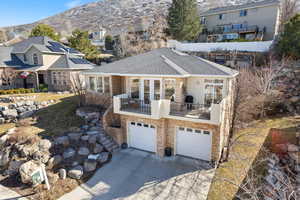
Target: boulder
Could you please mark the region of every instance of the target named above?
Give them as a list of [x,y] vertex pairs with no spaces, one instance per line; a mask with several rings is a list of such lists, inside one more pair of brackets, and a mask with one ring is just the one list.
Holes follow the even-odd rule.
[[67,174],[66,169],[63,169],[63,168],[59,170],[59,176],[61,180],[62,178],[62,180],[66,179]]
[[89,155],[90,152],[88,148],[84,147],[80,147],[78,151],[78,155],[85,156]]
[[50,157],[50,153],[48,152],[42,151],[44,152],[40,151],[36,151],[35,153],[34,151],[33,158],[33,159],[37,161],[41,161],[43,163],[47,163],[49,161]]
[[0,111],[4,111],[9,109],[8,108],[7,106],[0,106]]
[[109,153],[107,152],[104,152],[100,153],[100,154],[97,161],[101,163],[104,163],[108,161],[109,157]]
[[84,171],[89,172],[95,171],[97,166],[97,161],[95,160],[91,160],[87,159],[84,163]]
[[102,152],[104,149],[104,147],[100,144],[96,143],[93,149],[93,153],[97,154]]
[[17,111],[14,109],[10,109],[2,111],[2,114],[5,119],[13,119],[17,117],[18,115]]
[[28,183],[32,183],[32,181],[31,177],[32,173],[36,171],[40,167],[38,163],[39,162],[31,161],[33,160],[26,162],[21,165],[19,170],[19,174],[20,172],[22,182],[26,184]]
[[89,144],[95,144],[97,140],[97,135],[93,135],[91,136],[90,136],[88,140]]
[[299,165],[300,163],[300,152],[289,152],[288,154],[291,159],[294,160],[297,165]]
[[293,103],[296,103],[300,101],[300,96],[294,96],[290,98],[289,101]]
[[80,166],[77,166],[73,168],[68,171],[68,176],[71,178],[79,180],[82,176],[83,174],[83,167],[79,165]]
[[30,117],[35,113],[33,110],[29,110],[31,111],[26,111],[19,114],[19,118],[22,119]]
[[75,142],[79,141],[82,134],[83,133],[69,133],[68,136],[71,141],[75,141]]
[[19,107],[16,109],[18,113],[22,113],[26,112],[26,109],[23,107]]
[[84,141],[88,141],[90,136],[88,135],[83,135],[85,136],[81,136],[81,140]]
[[75,156],[76,152],[73,148],[69,148],[65,150],[63,154],[63,158],[65,159],[70,158],[74,156]]
[[93,130],[95,131],[87,131],[86,134],[91,135],[99,134],[100,132],[97,130]]
[[39,150],[42,151],[49,151],[50,147],[51,149],[52,144],[50,140],[46,139],[42,139],[41,141],[40,139],[38,146],[39,146]]
[[299,151],[299,147],[296,145],[292,144],[288,144],[288,152],[295,152]]
[[56,144],[65,146],[65,147],[69,145],[70,141],[69,143],[69,138],[66,136],[62,136],[57,138],[56,137],[55,142]]
[[6,166],[9,162],[10,160],[10,155],[9,157],[10,153],[10,150],[8,149],[4,149],[4,151],[0,151],[0,167]]
[[48,162],[47,164],[47,168],[51,169],[55,166],[56,166],[61,163],[63,159],[61,155],[56,155],[52,157],[51,157]]
[[19,144],[15,145],[15,146],[21,155],[21,157],[26,157],[33,156],[35,152],[39,151],[38,143],[34,143],[36,144],[30,145]]
[[9,166],[7,172],[7,174],[12,175],[14,175],[18,173],[20,166],[26,162],[26,160],[12,160],[14,161],[10,161]]

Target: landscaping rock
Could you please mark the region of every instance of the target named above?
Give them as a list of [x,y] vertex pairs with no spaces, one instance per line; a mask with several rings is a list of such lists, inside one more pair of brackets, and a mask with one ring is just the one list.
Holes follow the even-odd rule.
[[50,147],[51,149],[52,144],[50,140],[44,139],[39,141],[39,145],[37,146],[39,146],[39,150],[42,151],[49,151]]
[[1,152],[0,150],[0,167],[6,166],[9,162],[10,160],[10,156],[9,158],[10,151],[7,149],[5,149],[5,150]]
[[15,161],[10,161],[9,166],[7,172],[7,174],[12,175],[14,175],[18,173],[19,169],[21,166],[23,164],[27,161],[25,160],[13,160]]
[[18,150],[22,157],[26,157],[33,156],[35,152],[39,151],[39,148],[37,143],[36,143],[32,145],[26,145],[18,144],[14,146],[18,149]]
[[19,119],[22,119],[30,117],[35,113],[33,110],[28,110],[30,111],[26,111],[19,114]]
[[29,161],[25,163],[20,166],[19,173],[20,173],[22,182],[26,184],[32,182],[31,176],[33,172],[37,170],[39,167],[38,162],[33,161]]
[[100,144],[96,143],[94,149],[93,148],[93,153],[97,154],[100,153],[104,150],[104,147]]
[[56,141],[55,139],[56,144],[62,145],[66,147],[67,146],[69,145],[69,138],[66,136],[62,136],[57,138],[56,137]]
[[97,140],[97,135],[94,135],[90,136],[88,141],[90,145],[91,144],[95,144]]
[[89,172],[95,171],[95,170],[97,166],[97,161],[95,160],[91,160],[87,159],[84,163],[84,171]]
[[67,174],[66,169],[60,169],[59,171],[59,175],[60,179],[64,180],[65,179],[66,179]]
[[68,136],[71,141],[75,141],[75,142],[79,141],[80,137],[81,137],[82,133],[69,133]]
[[63,154],[63,158],[65,159],[73,157],[76,153],[76,151],[72,148],[68,148],[68,150],[67,148]]
[[68,176],[71,178],[79,180],[82,176],[83,174],[83,167],[79,165],[80,166],[77,166],[68,171]]
[[104,163],[108,161],[109,157],[109,153],[107,152],[104,152],[100,153],[100,154],[97,161],[101,163]]
[[288,144],[288,152],[295,152],[299,151],[299,147],[293,144]]
[[17,111],[14,109],[10,109],[2,111],[2,114],[5,119],[13,119],[17,117],[18,115]]
[[83,135],[85,136],[81,136],[81,140],[84,141],[88,141],[90,136],[88,135]]
[[48,152],[36,151],[33,155],[33,159],[37,161],[41,161],[43,163],[47,163],[49,161],[50,157],[50,153]]
[[51,157],[48,162],[47,165],[48,168],[51,169],[61,163],[63,159],[61,155],[56,155],[52,157]]
[[85,156],[89,155],[90,152],[88,148],[84,147],[81,147],[78,151],[78,155]]
[[0,111],[4,111],[9,109],[8,108],[7,106],[0,106]]
[[99,134],[101,132],[97,131],[87,131],[86,134],[91,135]]

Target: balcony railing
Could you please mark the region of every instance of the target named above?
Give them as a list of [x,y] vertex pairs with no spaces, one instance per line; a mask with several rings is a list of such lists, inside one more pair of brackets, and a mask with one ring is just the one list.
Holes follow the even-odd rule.
[[144,114],[151,115],[151,104],[150,102],[146,102],[142,100],[130,98],[121,98],[120,101],[120,109],[121,111],[132,112]]
[[196,119],[201,119],[210,120],[210,106],[202,104],[183,103],[181,103],[171,102],[170,107],[170,115]]
[[252,25],[254,26],[238,27],[234,27],[228,28],[228,27],[226,28],[222,27],[214,28],[213,30],[209,31],[206,32],[209,34],[216,34],[233,33],[238,33],[253,32],[257,32],[259,31],[259,27],[256,25]]

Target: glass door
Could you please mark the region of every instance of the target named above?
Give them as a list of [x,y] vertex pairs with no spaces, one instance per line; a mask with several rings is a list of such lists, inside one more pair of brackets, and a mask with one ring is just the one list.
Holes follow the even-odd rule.
[[145,104],[149,104],[151,99],[151,92],[150,87],[151,83],[150,85],[150,80],[144,80],[144,102]]
[[150,104],[151,100],[160,100],[161,96],[161,81],[156,79],[145,79],[144,78],[142,87],[141,89],[143,96],[141,99],[143,100],[145,104]]

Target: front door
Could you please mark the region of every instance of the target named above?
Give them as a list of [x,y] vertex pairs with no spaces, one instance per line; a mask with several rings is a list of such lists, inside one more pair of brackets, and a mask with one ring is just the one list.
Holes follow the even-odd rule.
[[158,79],[144,79],[143,82],[141,90],[142,92],[142,100],[143,100],[145,104],[150,104],[151,100],[159,100],[161,97],[161,81]]

